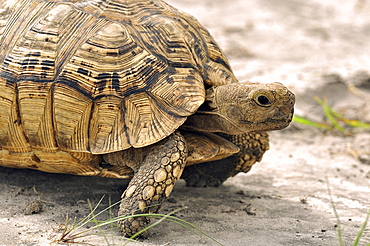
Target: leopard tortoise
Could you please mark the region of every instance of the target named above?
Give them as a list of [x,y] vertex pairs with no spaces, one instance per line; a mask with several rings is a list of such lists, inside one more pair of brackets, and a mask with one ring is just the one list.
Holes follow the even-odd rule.
[[[268,148],[268,136],[266,131],[285,128],[291,121],[294,103],[294,95],[280,83],[261,84],[253,83],[238,83],[223,53],[208,32],[192,17],[159,0],[1,0],[0,5],[0,166],[33,169],[48,172],[132,179],[123,194],[119,214],[155,213],[170,194],[176,181],[181,177],[191,186],[215,186],[239,172],[247,172],[253,163],[260,160],[263,154]],[[147,225],[151,219],[146,217],[138,217],[120,222],[124,235],[132,235]]]

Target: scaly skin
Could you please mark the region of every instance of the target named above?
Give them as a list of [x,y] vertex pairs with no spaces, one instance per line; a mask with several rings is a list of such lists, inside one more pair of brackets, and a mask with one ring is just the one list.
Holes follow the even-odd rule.
[[[204,134],[199,144],[213,142],[201,151],[189,143],[189,153],[193,154],[189,160],[203,160],[209,163],[191,166],[184,176],[189,185],[200,186],[219,185],[227,178],[241,171],[247,172],[253,163],[259,160],[267,147],[267,135],[245,132],[278,130],[287,127],[293,117],[294,95],[281,84],[238,83],[225,56],[207,30],[194,18],[174,8],[160,0],[115,0],[105,1],[59,0],[27,1],[17,0],[7,1],[1,0],[0,5],[0,166],[19,168],[28,168],[49,172],[120,178],[133,178],[124,194],[119,214],[127,215],[157,212],[165,198],[169,196],[177,179],[181,177],[187,157],[187,149],[183,136],[174,132],[181,129],[212,134],[221,132],[233,135],[221,135],[240,147],[242,152],[235,154],[236,147]],[[138,217],[121,222],[123,233],[128,236],[137,232],[149,223],[150,218]],[[209,146],[216,156],[202,159]],[[214,162],[220,149],[220,156],[234,155],[224,160]]]
[[181,178],[185,179],[188,186],[200,187],[219,186],[228,178],[234,176],[240,172],[248,173],[254,163],[261,161],[263,154],[269,149],[268,132],[251,132],[240,135],[218,134],[220,135],[236,145],[240,148],[241,151],[227,158],[218,161],[208,162],[190,166],[187,166]]
[[[175,133],[167,138],[152,146],[148,147],[150,149],[142,163],[138,163],[138,168],[123,195],[119,211],[119,216],[124,215],[130,215],[150,213],[157,213],[163,202],[171,193],[175,183],[180,177],[183,171],[187,154],[187,149],[184,139],[179,133]],[[122,227],[122,231],[125,236],[131,236],[147,226],[150,222],[150,217],[137,216],[120,222],[120,226]]]

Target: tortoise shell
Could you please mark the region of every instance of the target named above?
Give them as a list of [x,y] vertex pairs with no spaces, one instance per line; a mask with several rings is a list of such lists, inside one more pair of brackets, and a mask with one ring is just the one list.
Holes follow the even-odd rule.
[[116,0],[112,1],[60,0],[49,1],[35,0],[2,0],[0,5],[0,145],[2,150],[20,153],[40,150],[44,153],[62,150],[80,155],[110,153],[130,148],[148,146],[168,136],[181,126],[189,115],[193,114],[205,100],[205,88],[236,82],[226,59],[211,36],[193,17],[182,12],[159,0]]

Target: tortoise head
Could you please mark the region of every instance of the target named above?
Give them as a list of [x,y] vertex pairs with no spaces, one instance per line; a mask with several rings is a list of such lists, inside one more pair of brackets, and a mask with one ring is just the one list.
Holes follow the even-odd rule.
[[195,115],[190,117],[184,126],[197,130],[211,132],[222,132],[235,135],[253,131],[266,131],[283,129],[288,126],[292,119],[294,108],[295,97],[293,93],[288,90],[285,86],[280,83],[275,82],[270,84],[248,83],[233,83],[208,89],[206,93],[206,100]]

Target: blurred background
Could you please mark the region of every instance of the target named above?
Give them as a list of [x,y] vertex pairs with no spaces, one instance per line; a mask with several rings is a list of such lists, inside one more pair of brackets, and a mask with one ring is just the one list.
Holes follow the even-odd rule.
[[[330,105],[349,116],[370,121],[370,110],[367,103],[370,98],[370,77],[369,73],[370,63],[370,1],[364,0],[329,0],[325,1],[311,0],[283,0],[279,1],[265,0],[167,0],[170,4],[193,15],[209,30],[226,54],[237,77],[241,81],[255,81],[264,82],[281,81],[296,93],[298,97],[296,112],[302,115],[311,117],[317,120],[323,116],[321,108],[312,100],[312,96],[327,97]],[[360,98],[347,93],[347,85],[354,85],[360,89]]]

